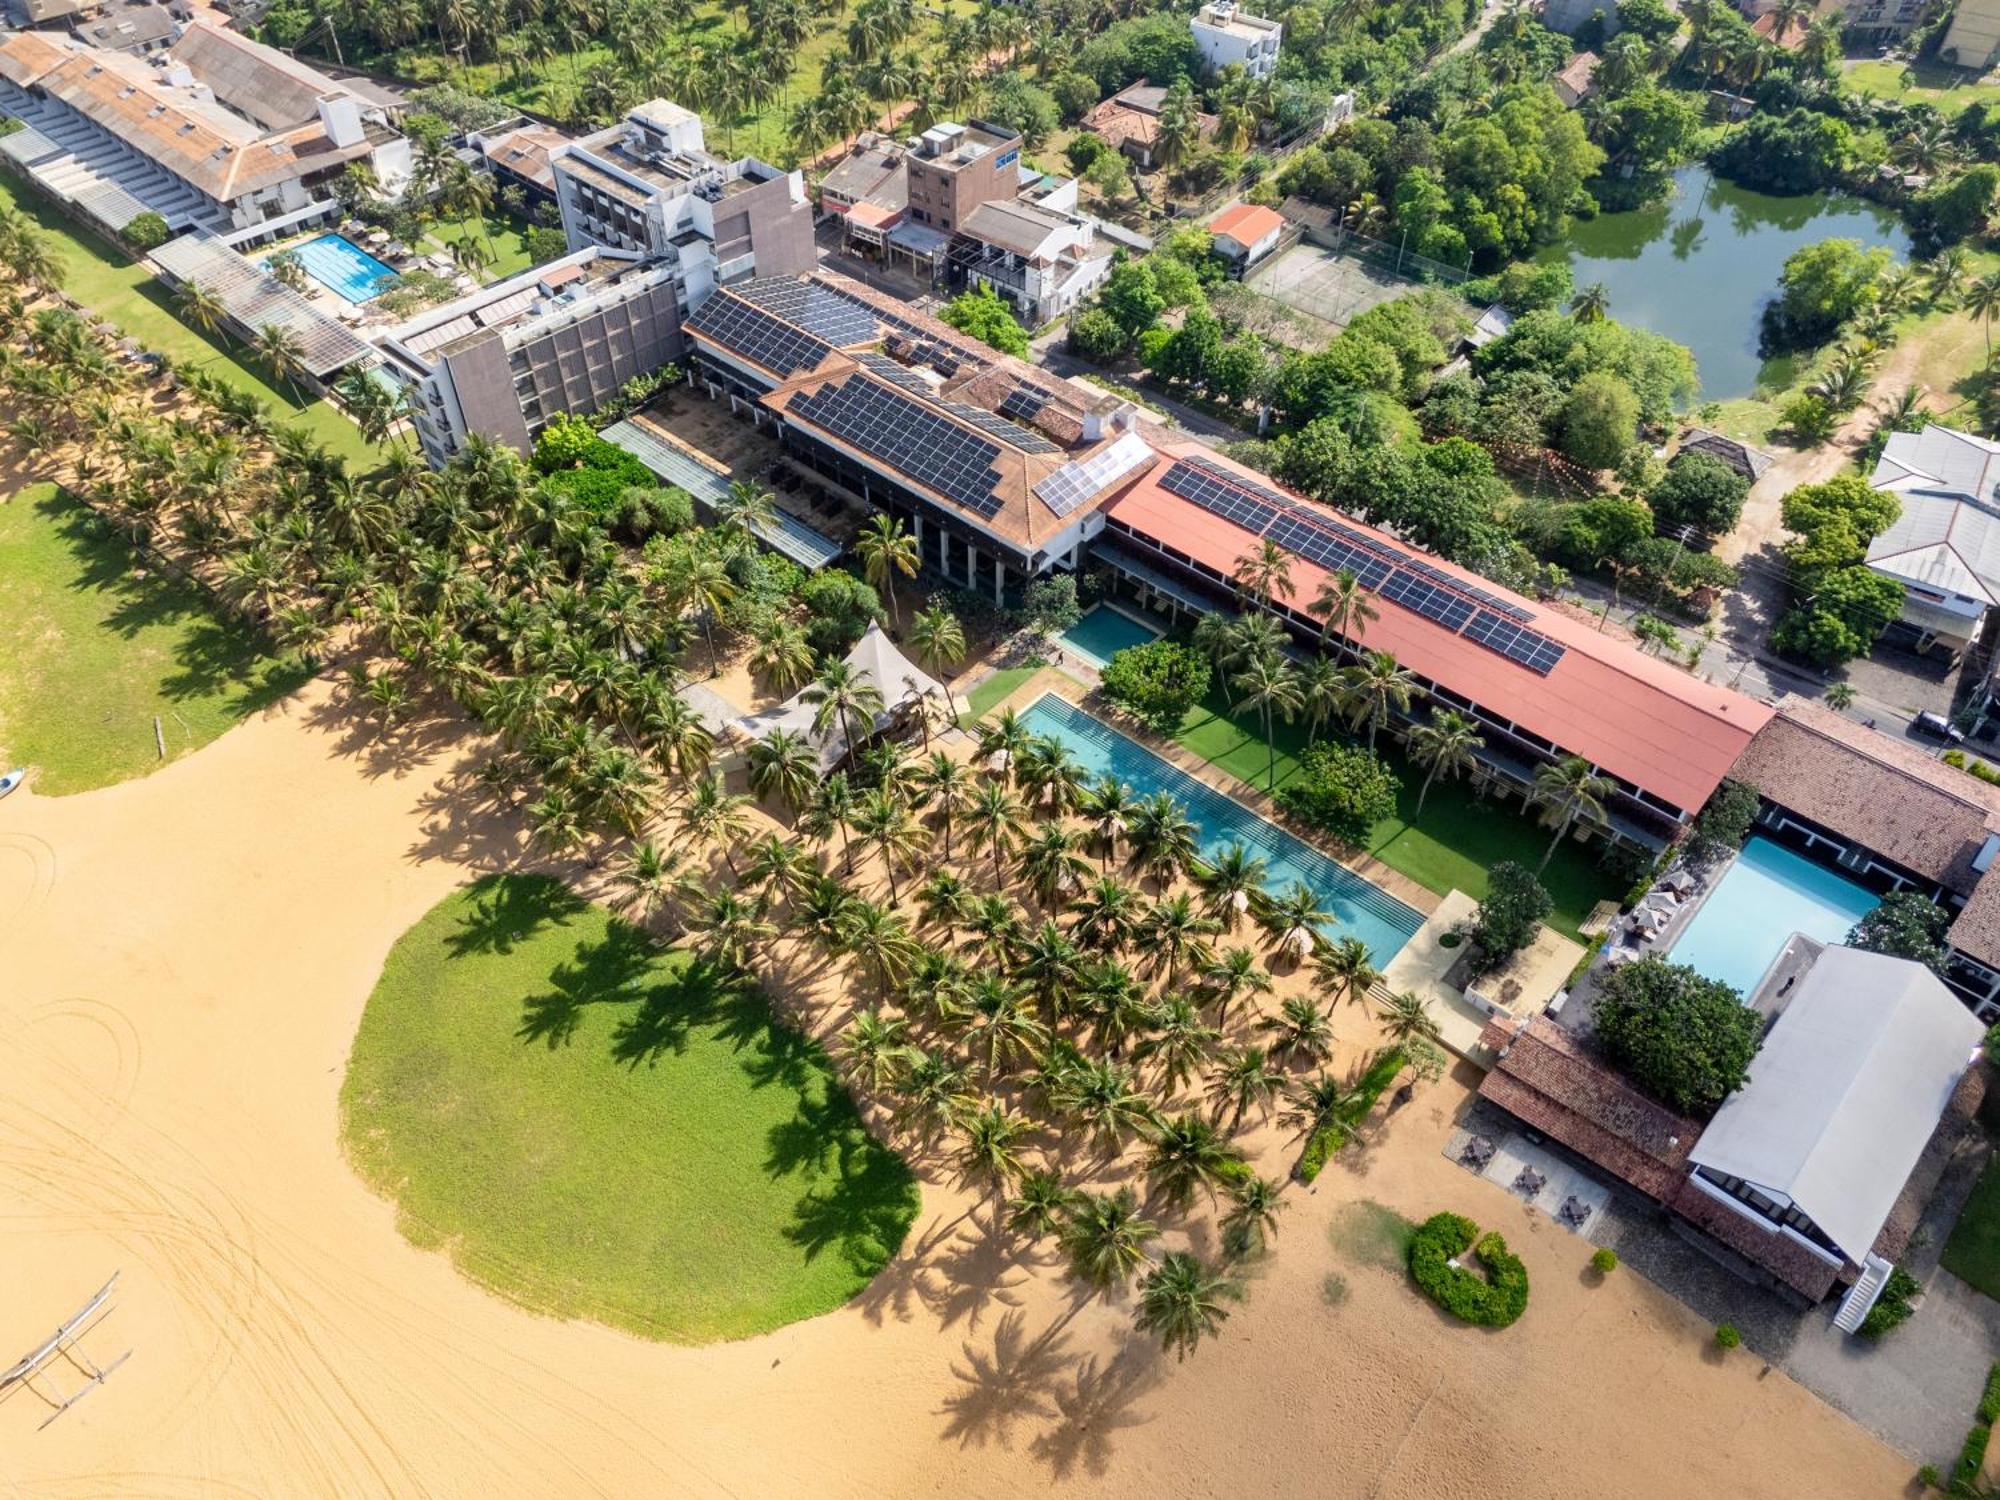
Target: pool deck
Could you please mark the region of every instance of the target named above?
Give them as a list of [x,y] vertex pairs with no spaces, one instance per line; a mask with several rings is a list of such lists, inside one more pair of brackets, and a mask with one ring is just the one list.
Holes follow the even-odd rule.
[[1428,918],[1436,913],[1444,898],[1373,857],[1345,850],[1284,814],[1268,795],[1205,761],[1176,742],[1169,741],[1098,702],[1092,689],[1066,669],[1043,667],[989,711],[994,714],[1009,708],[1021,712],[1049,692],[1105,721],[1170,764],[1292,835]]

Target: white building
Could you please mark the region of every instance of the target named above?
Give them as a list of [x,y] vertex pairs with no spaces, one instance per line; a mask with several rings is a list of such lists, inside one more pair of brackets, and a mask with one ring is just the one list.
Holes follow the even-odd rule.
[[1209,71],[1214,74],[1230,64],[1240,65],[1253,78],[1271,75],[1277,67],[1283,28],[1279,22],[1241,13],[1232,0],[1215,0],[1202,6],[1191,20],[1192,32]]
[[1013,307],[1026,327],[1035,328],[1068,312],[1106,280],[1113,263],[1114,245],[1099,236],[1088,219],[1025,200],[999,199],[979,204],[965,217],[950,252],[950,271],[953,283],[989,286]]
[[1898,520],[1871,542],[1865,561],[1871,570],[1904,583],[1905,603],[1899,626],[1914,637],[1919,651],[1941,645],[1956,657],[1980,638],[1987,612],[2000,602],[2000,443],[1934,424],[1917,433],[1892,433],[1870,480],[1875,489],[1894,494],[1902,508]]
[[1215,251],[1229,261],[1234,272],[1239,276],[1277,249],[1286,221],[1278,212],[1265,206],[1238,202],[1223,210],[1212,219],[1209,226]]

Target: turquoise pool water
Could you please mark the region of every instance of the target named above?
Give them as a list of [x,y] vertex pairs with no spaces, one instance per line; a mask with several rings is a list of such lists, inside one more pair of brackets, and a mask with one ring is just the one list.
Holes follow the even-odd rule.
[[1879,903],[1879,897],[1862,886],[1768,839],[1754,836],[1676,941],[1670,953],[1671,961],[1691,966],[1705,976],[1730,985],[1748,996],[1792,933],[1799,932],[1823,942],[1840,943],[1859,919]]
[[1303,881],[1335,916],[1325,929],[1330,937],[1355,937],[1367,944],[1376,967],[1385,966],[1424,922],[1422,915],[1320,852],[1185,773],[1126,736],[1051,693],[1038,700],[1020,717],[1030,733],[1056,738],[1093,776],[1112,775],[1143,797],[1167,791],[1183,804],[1197,829],[1202,855],[1211,856],[1238,841],[1268,863],[1268,888],[1279,893]]
[[1117,608],[1100,603],[1082,615],[1078,621],[1057,638],[1069,648],[1099,667],[1104,666],[1117,651],[1146,643],[1158,638],[1162,632]]
[[293,247],[293,251],[311,276],[351,303],[361,304],[380,294],[386,282],[398,274],[394,269],[340,235],[330,233]]

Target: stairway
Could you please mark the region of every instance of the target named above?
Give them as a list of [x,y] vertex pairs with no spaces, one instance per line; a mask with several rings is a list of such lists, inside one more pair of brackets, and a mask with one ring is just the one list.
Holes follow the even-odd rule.
[[1894,1268],[1891,1262],[1871,1253],[1863,1263],[1863,1273],[1841,1304],[1834,1320],[1834,1326],[1844,1333],[1854,1334],[1876,1302]]

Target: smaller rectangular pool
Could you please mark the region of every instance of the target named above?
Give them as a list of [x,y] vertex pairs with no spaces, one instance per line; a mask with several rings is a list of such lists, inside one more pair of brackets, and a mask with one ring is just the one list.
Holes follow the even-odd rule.
[[1059,635],[1058,639],[1090,664],[1103,668],[1117,651],[1147,643],[1160,637],[1163,631],[1109,603],[1099,603],[1083,614],[1077,622]]
[[1791,935],[1796,932],[1825,943],[1841,943],[1854,925],[1880,902],[1878,896],[1834,870],[1818,864],[1769,839],[1755,835],[1674,943],[1668,957],[1748,996]]
[[[295,246],[292,250],[308,274],[350,303],[362,304],[379,295],[398,274],[393,268],[337,233],[329,233]],[[267,258],[260,263],[268,270],[271,261]]]

